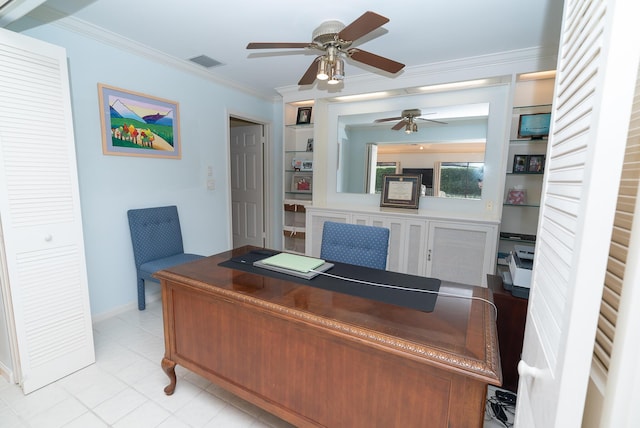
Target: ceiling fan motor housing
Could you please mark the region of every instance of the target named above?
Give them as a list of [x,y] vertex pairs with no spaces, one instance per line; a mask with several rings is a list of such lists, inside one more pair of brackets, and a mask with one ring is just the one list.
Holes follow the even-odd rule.
[[402,111],[401,116],[404,118],[412,118],[421,116],[421,110],[419,109],[408,109]]
[[316,43],[323,46],[332,44],[332,43],[338,41],[337,34],[345,28],[345,26],[342,22],[336,20],[332,20],[324,22],[312,32],[312,40]]

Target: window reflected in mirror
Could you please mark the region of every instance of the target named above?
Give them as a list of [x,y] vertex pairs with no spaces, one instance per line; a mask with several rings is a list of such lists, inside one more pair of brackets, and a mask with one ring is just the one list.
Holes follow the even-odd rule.
[[438,191],[438,196],[443,197],[463,198],[472,199],[480,199],[482,188],[484,163],[476,162],[440,162],[435,167],[436,174],[435,187]]
[[383,176],[389,174],[395,174],[399,173],[398,162],[375,162],[376,167],[374,173],[370,175],[368,187],[368,193],[373,193],[380,194],[382,190],[383,184]]

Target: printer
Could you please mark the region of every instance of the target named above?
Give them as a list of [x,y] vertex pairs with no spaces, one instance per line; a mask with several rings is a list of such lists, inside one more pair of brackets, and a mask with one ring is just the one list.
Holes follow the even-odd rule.
[[509,271],[505,282],[505,288],[510,289],[513,295],[519,297],[528,297],[531,280],[535,247],[527,245],[515,245],[514,250],[508,255],[507,259]]

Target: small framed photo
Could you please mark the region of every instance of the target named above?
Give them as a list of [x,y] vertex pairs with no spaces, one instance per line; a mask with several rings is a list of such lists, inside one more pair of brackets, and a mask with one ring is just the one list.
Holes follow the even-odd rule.
[[310,124],[311,122],[311,117],[312,107],[299,107],[297,113],[296,125],[297,124]]
[[305,173],[299,172],[301,173],[293,173],[292,177],[291,188],[291,192],[306,193],[312,193],[312,187],[313,177],[312,173]]
[[309,152],[313,152],[314,139],[312,138],[308,138],[307,142],[306,151]]
[[386,174],[382,176],[383,182],[380,207],[384,207],[418,209],[421,186],[421,176],[410,174]]
[[292,167],[294,171],[312,171],[313,169],[313,161],[311,160],[299,159],[292,159]]
[[528,160],[527,168],[527,172],[532,173],[536,173],[540,174],[544,172],[545,155],[529,155]]
[[518,188],[510,188],[507,193],[507,196],[504,202],[509,205],[522,205],[526,204],[526,189]]
[[528,164],[528,155],[517,154],[514,156],[513,169],[513,173],[525,173],[527,172]]

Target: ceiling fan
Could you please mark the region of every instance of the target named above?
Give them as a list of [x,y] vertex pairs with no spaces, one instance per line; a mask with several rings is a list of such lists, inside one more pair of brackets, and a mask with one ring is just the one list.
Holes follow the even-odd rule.
[[[401,112],[401,116],[397,117],[385,118],[381,119],[377,119],[373,122],[378,123],[398,120],[399,122],[390,129],[399,130],[405,127],[405,132],[408,134],[418,131],[417,121],[424,121],[436,123],[441,124],[446,124],[448,123],[436,120],[428,119],[421,117],[426,115],[423,115],[420,109],[406,109]],[[433,113],[427,113],[430,114],[435,114]]]
[[387,23],[389,19],[368,10],[353,22],[346,26],[342,22],[335,20],[326,21],[313,31],[311,43],[249,43],[246,49],[265,49],[302,48],[315,49],[325,52],[313,61],[298,83],[300,85],[312,85],[316,79],[327,80],[327,84],[336,84],[344,79],[344,63],[342,57],[344,56],[353,60],[379,69],[394,74],[404,68],[404,64],[392,60],[351,46],[353,42]]

